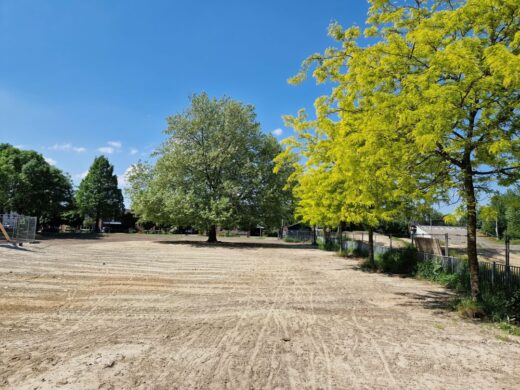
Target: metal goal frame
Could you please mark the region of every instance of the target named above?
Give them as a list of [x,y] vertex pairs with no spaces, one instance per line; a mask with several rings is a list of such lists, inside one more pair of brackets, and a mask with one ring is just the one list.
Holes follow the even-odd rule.
[[37,218],[35,217],[12,213],[10,214],[0,214],[0,243],[5,242],[15,245],[21,246],[25,243],[30,243],[35,241],[36,230],[37,226]]

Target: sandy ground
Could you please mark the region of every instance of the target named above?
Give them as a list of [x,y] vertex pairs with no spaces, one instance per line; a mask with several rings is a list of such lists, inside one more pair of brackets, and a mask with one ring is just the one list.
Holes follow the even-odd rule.
[[444,289],[426,282],[358,271],[356,261],[339,258],[332,253],[268,240],[241,239],[259,246],[239,244],[211,246],[195,242],[159,242],[160,237],[142,238],[121,235],[111,239],[42,241],[23,250],[0,248],[0,387],[18,389],[109,389],[113,388],[164,389],[460,389],[514,389],[520,384],[520,342],[514,337],[505,338],[497,331],[476,323],[464,321],[438,308],[449,295]]

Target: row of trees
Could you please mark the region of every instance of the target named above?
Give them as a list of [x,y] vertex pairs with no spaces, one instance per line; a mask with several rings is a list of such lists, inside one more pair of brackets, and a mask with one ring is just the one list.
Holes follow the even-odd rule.
[[[372,0],[364,32],[359,27],[343,28],[337,24],[330,25],[329,34],[339,44],[320,54],[312,54],[303,64],[302,70],[291,82],[298,83],[304,80],[310,69],[318,83],[333,84],[332,92],[315,100],[315,118],[310,119],[303,110],[295,117],[286,117],[286,123],[295,129],[297,136],[286,141],[287,148],[276,158],[281,167],[292,160],[294,169],[290,182],[298,199],[297,214],[308,223],[315,225],[336,226],[342,222],[363,223],[371,232],[382,223],[454,196],[460,197],[467,223],[467,250],[473,299],[478,300],[480,295],[476,240],[478,192],[489,190],[492,183],[510,185],[520,178],[520,115],[520,35],[518,31],[520,14],[517,0],[421,0],[409,1]],[[369,45],[359,39],[363,33],[368,39]]]
[[515,238],[520,238],[520,188],[518,185],[515,189],[511,189],[503,194],[497,194],[492,197],[488,205],[482,206],[479,211],[480,222],[482,231],[499,239],[504,237],[504,235]]
[[79,188],[75,193],[70,176],[48,163],[41,154],[30,150],[22,150],[7,144],[0,144],[0,213],[7,213],[14,212],[38,217],[38,225],[81,224],[86,217],[93,219],[98,230],[100,218],[112,218],[120,216],[124,210],[123,197],[121,191],[117,185],[117,177],[113,172],[113,167],[105,157],[101,156],[95,159],[86,176],[81,182]]

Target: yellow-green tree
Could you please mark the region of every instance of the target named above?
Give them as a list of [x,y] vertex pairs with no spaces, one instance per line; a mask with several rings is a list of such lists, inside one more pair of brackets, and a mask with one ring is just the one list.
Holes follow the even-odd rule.
[[317,82],[331,82],[335,84],[331,94],[316,101],[316,120],[309,124],[302,115],[293,120],[299,127],[316,128],[322,133],[316,137],[331,142],[331,159],[347,189],[344,194],[358,193],[358,202],[344,196],[344,205],[353,214],[383,218],[382,214],[408,198],[429,201],[436,198],[444,198],[452,191],[458,191],[464,204],[467,220],[467,249],[473,299],[477,300],[480,294],[476,239],[476,212],[478,192],[493,182],[509,185],[520,177],[519,105],[520,65],[520,8],[517,0],[421,0],[409,1],[372,0],[365,35],[375,40],[375,44],[360,46],[361,30],[357,27],[345,29],[334,23],[329,33],[339,44],[337,48],[329,48],[322,54],[314,54],[305,61],[301,72],[291,81],[302,82],[311,67]]

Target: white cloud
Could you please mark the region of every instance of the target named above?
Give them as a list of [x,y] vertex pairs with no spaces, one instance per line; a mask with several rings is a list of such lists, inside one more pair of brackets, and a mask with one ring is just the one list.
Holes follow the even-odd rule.
[[130,155],[135,155],[139,152],[138,149],[132,148],[130,150]]
[[69,143],[65,143],[67,144],[56,144],[52,146],[49,148],[50,150],[63,151],[71,151],[79,153],[85,152],[87,148],[81,147],[76,147]]
[[122,143],[119,141],[109,141],[110,142],[106,143],[114,148],[119,149],[122,147]]
[[114,148],[112,147],[99,147],[97,150],[102,153],[108,154],[112,154],[114,152]]
[[274,130],[273,129],[272,134],[275,136],[281,136],[283,132],[284,131],[280,128],[278,128]]
[[46,157],[44,158],[47,163],[54,166],[56,165],[56,160],[53,159],[48,157]]
[[78,174],[75,174],[71,177],[73,177],[73,179],[81,180],[85,178],[87,175],[89,171],[87,170],[83,172]]
[[118,186],[120,187],[124,187],[126,186],[128,182],[128,178],[129,174],[133,171],[134,167],[134,165],[130,165],[125,171],[122,175],[118,175]]

